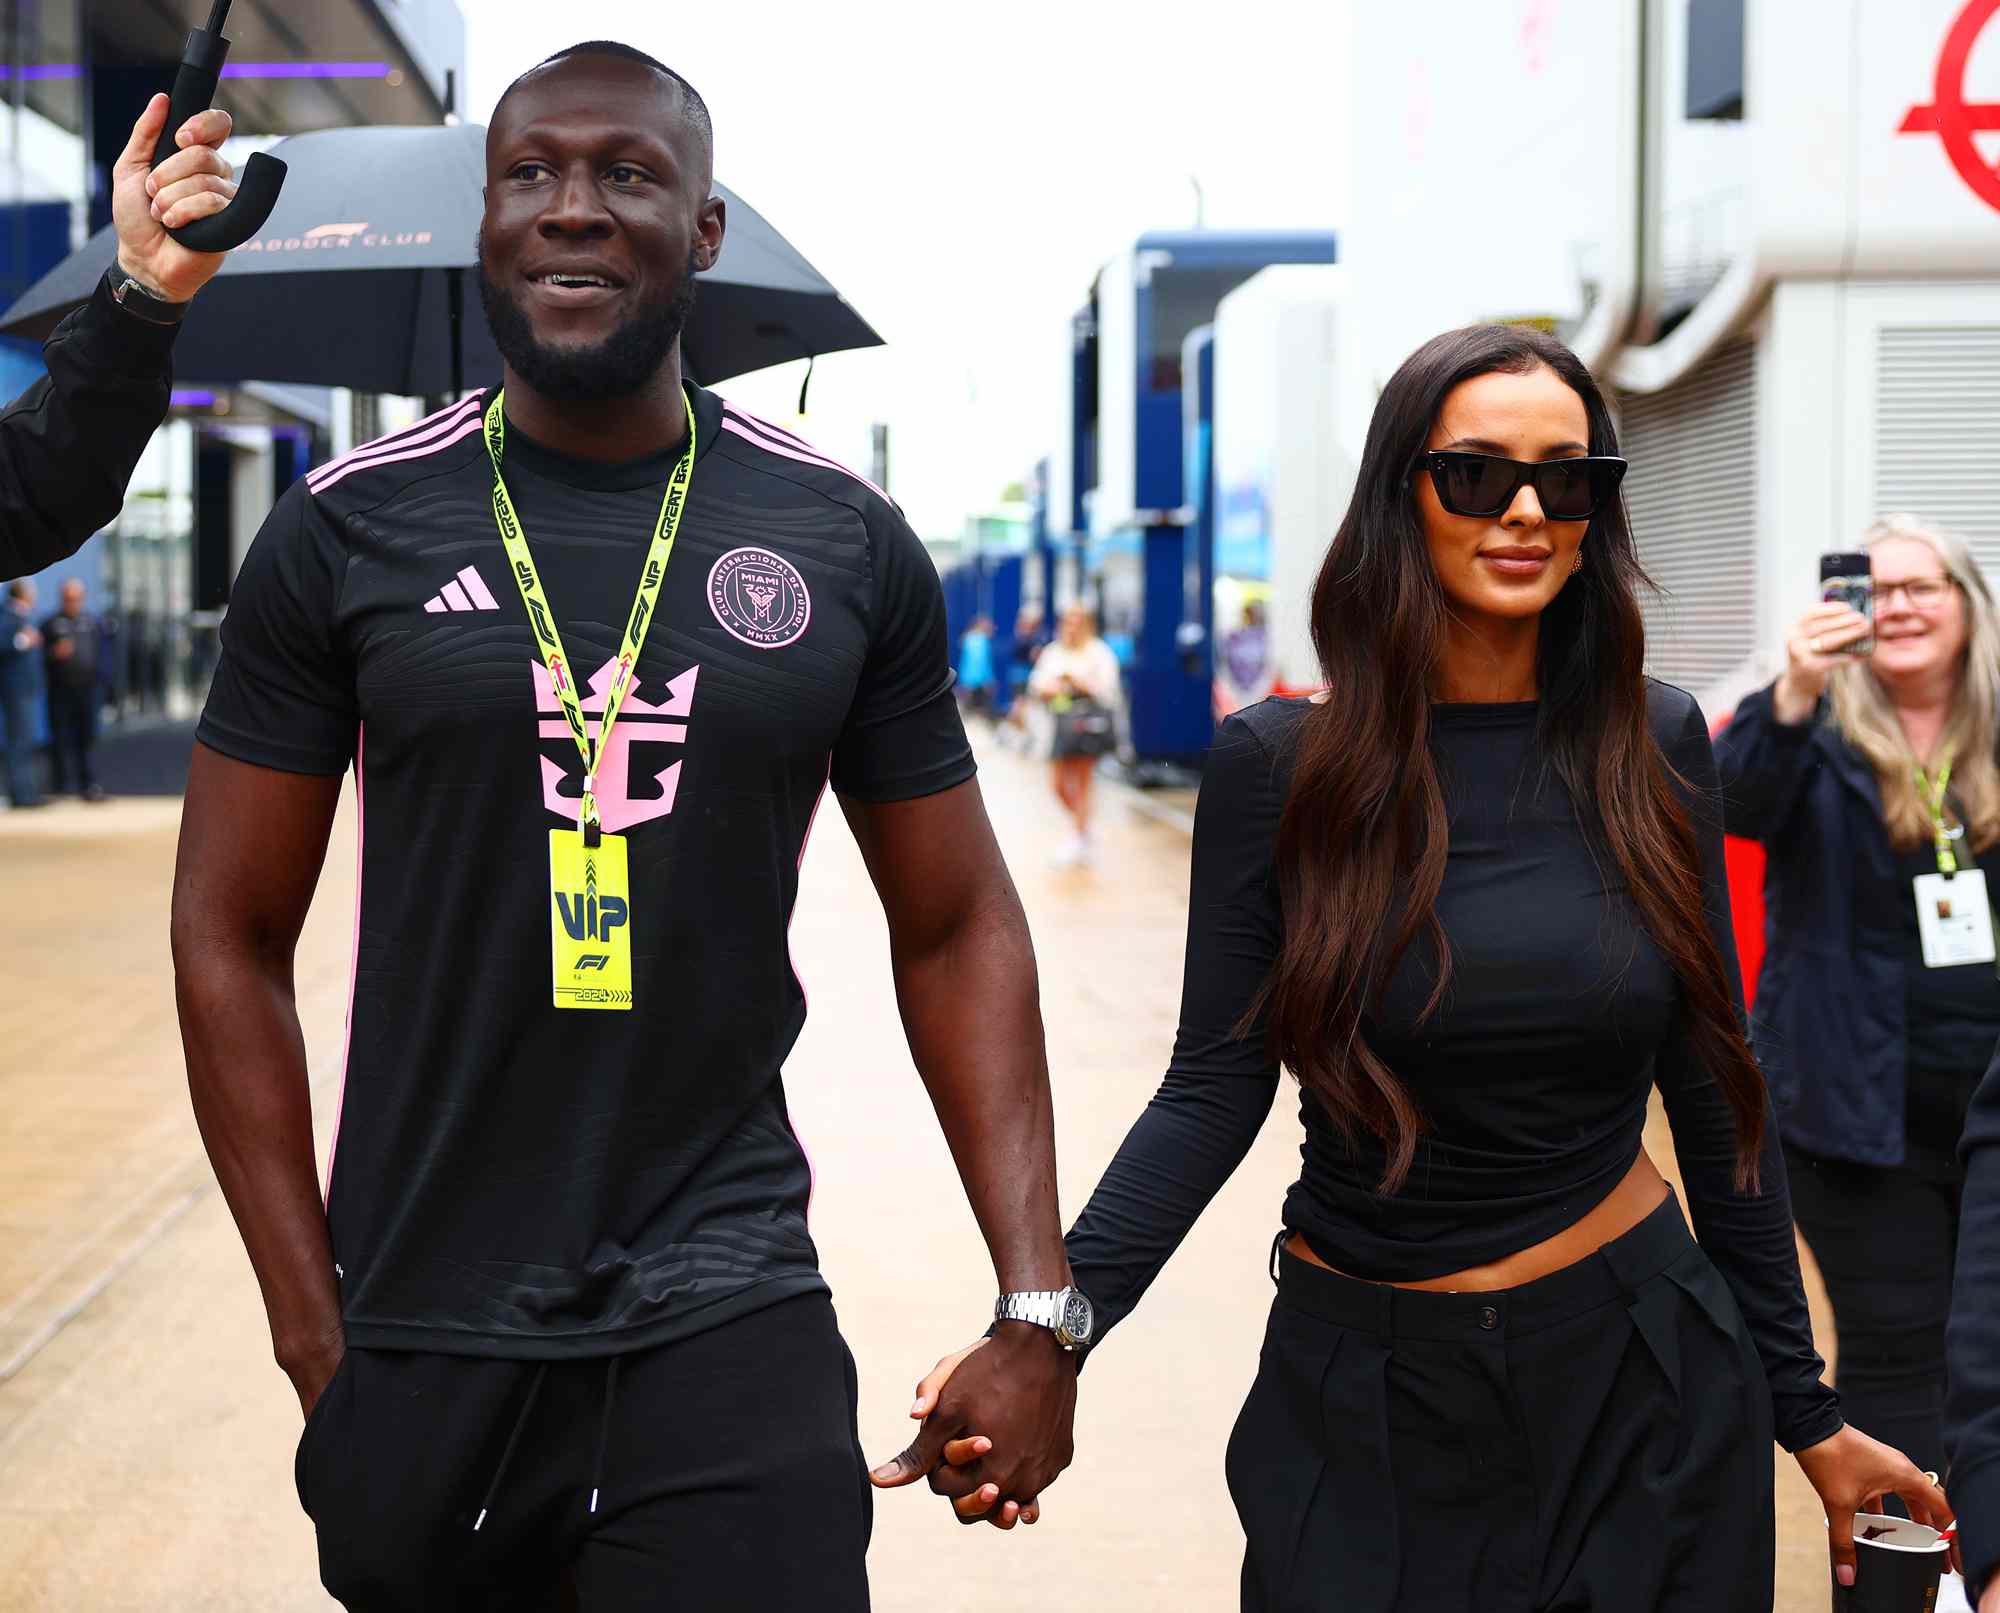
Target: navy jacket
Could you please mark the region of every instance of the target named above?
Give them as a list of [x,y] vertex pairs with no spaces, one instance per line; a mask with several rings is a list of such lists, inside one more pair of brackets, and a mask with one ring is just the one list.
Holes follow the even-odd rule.
[[1949,1458],[1948,1493],[1962,1521],[1961,1541],[1969,1585],[1977,1592],[2000,1566],[2000,1057],[1996,1057],[1971,1103],[1961,1150],[1967,1168],[1951,1314],[1947,1332],[1948,1387],[1944,1433]]
[[38,646],[28,649],[15,649],[15,640],[22,630],[34,628],[34,621],[0,590],[0,700],[29,698],[39,692],[42,649]]
[[[1880,788],[1869,762],[1821,717],[1791,727],[1775,721],[1768,687],[1746,698],[1716,742],[1727,832],[1763,843],[1768,857],[1764,889],[1767,952],[1752,1014],[1751,1041],[1771,1085],[1784,1139],[1814,1154],[1880,1166],[1904,1162],[1906,1057],[1904,912],[1911,898],[1882,820]],[[1981,1048],[1967,1065],[1978,1070],[1993,1051]]]

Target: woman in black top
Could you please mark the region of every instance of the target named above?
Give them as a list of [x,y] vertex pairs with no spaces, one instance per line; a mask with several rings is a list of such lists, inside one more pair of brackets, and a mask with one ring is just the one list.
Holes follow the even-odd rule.
[[[1709,742],[1692,698],[1644,678],[1638,559],[1618,499],[1614,428],[1596,384],[1566,347],[1522,327],[1479,327],[1439,336],[1402,365],[1377,404],[1350,509],[1315,583],[1311,625],[1329,689],[1318,701],[1267,700],[1221,726],[1197,809],[1182,1020],[1170,1069],[1067,1240],[1076,1284],[1096,1303],[1098,1336],[1128,1313],[1254,1139],[1286,1065],[1303,1084],[1304,1164],[1271,1255],[1278,1289],[1258,1375],[1231,1440],[1226,1469],[1248,1540],[1242,1606],[1258,1610],[1632,1609],[1769,1613],[1773,1565],[1771,1431],[1798,1457],[1826,1504],[1841,1566],[1852,1563],[1851,1513],[1893,1490],[1920,1516],[1945,1516],[1944,1496],[1898,1453],[1843,1425],[1810,1338],[1785,1185],[1760,1076],[1742,1037]],[[1700,1247],[1639,1140],[1653,1086],[1667,1103]],[[988,1500],[975,1463],[933,1475],[964,1517]],[[926,1383],[921,1402],[953,1433],[952,1357]],[[1033,1515],[1034,1497],[996,1497],[995,1523]]]
[[[1839,1333],[1839,1381],[1847,1419],[1930,1467],[1944,1466],[1945,1335],[1964,1175],[1957,1154],[1970,1098],[2000,1039],[2000,989],[1991,948],[1927,955],[1919,925],[1919,891],[1951,892],[1961,911],[2000,895],[2000,883],[1981,871],[2000,844],[2000,624],[1987,586],[1965,544],[1906,515],[1880,520],[1863,538],[1875,577],[1873,624],[1842,603],[1822,604],[1803,614],[1788,637],[1788,667],[1771,686],[1746,699],[1716,744],[1732,831],[1765,844],[1768,950],[1754,1016],[1752,1040],[1772,1083],[1798,1222],[1823,1271]],[[1955,876],[1940,883],[1939,829]],[[1872,654],[1847,653],[1872,636]]]

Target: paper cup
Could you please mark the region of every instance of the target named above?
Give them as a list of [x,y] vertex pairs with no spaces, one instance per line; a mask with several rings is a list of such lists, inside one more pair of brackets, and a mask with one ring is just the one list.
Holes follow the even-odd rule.
[[1908,1519],[1858,1512],[1853,1519],[1857,1561],[1855,1586],[1848,1588],[1833,1584],[1832,1613],[1933,1613],[1943,1570],[1948,1562],[1949,1545],[1936,1530]]

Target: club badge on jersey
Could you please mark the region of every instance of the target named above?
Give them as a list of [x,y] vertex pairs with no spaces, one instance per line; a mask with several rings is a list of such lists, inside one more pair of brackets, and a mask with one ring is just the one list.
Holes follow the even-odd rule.
[[550,830],[550,911],[554,1005],[560,1009],[629,1010],[633,1007],[631,894],[625,838],[603,833],[595,788],[596,774],[643,649],[686,502],[696,453],[696,419],[687,398],[687,445],[668,483],[596,734],[590,732],[558,628],[502,474],[505,423],[503,390],[496,391],[485,414],[485,438],[493,468],[493,504],[497,525],[542,658],[585,770],[576,829]]

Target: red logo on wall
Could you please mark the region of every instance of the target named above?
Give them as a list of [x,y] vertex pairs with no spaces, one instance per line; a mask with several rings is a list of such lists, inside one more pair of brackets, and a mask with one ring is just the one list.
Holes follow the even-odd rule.
[[2000,211],[2000,172],[1983,158],[1973,136],[1978,133],[2000,131],[2000,103],[1968,103],[1964,96],[1966,67],[1974,47],[1987,24],[2000,12],[2000,0],[1970,0],[1947,33],[1937,65],[1932,103],[1911,108],[1900,127],[1899,133],[1934,133],[1940,137],[1946,153],[1962,179],[1987,204]]

